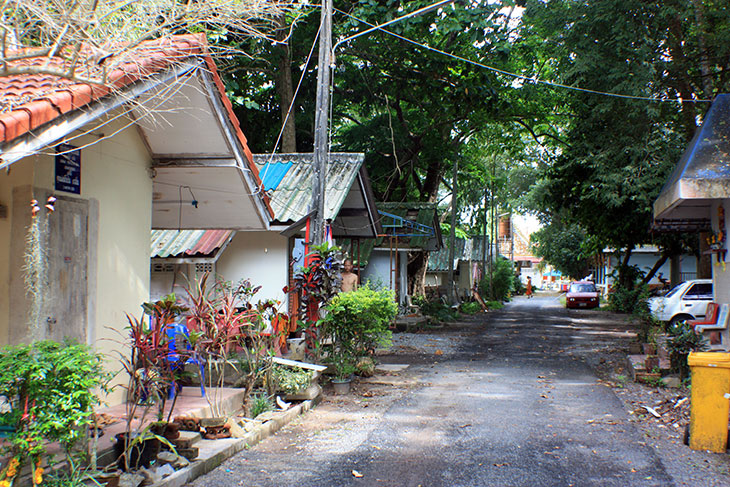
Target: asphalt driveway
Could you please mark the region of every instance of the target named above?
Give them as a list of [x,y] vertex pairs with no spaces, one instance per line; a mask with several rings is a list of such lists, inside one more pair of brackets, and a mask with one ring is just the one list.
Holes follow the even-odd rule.
[[320,487],[325,486],[628,486],[665,486],[673,484],[654,451],[643,440],[612,390],[600,382],[582,356],[590,358],[592,352],[628,339],[625,326],[600,311],[562,309],[555,296],[530,299],[519,298],[502,310],[484,315],[448,336],[454,343],[453,350],[435,349],[383,357],[383,361],[413,363],[404,373],[393,377],[390,401],[378,396],[385,393],[362,388],[345,400],[334,398],[264,442],[226,461],[221,467],[194,482],[195,486],[231,485]]

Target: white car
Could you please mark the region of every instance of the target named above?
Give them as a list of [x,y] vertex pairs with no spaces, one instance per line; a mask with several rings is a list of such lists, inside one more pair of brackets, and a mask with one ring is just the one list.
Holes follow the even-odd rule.
[[693,280],[681,283],[676,286],[665,295],[661,297],[649,298],[648,302],[651,313],[653,317],[661,321],[665,321],[673,323],[678,321],[702,318],[705,316],[707,306],[713,299],[713,289],[712,280],[708,279],[701,279],[699,280]]

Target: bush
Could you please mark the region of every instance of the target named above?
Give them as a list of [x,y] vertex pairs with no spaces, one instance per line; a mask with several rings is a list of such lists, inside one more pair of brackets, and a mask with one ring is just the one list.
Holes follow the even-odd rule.
[[453,321],[458,319],[458,312],[451,307],[440,300],[428,300],[422,296],[416,296],[414,299],[414,304],[418,305],[422,313],[430,317],[435,321],[440,322]]
[[108,375],[103,371],[101,355],[96,354],[87,346],[71,341],[60,343],[49,341],[41,341],[29,345],[25,344],[5,347],[0,353],[0,396],[4,396],[11,405],[11,409],[0,414],[2,424],[14,426],[15,430],[8,438],[5,449],[20,466],[28,460],[35,461],[45,454],[45,444],[53,442],[60,443],[72,468],[83,458],[83,452],[75,448],[76,444],[86,437],[87,429],[92,423],[93,407],[100,403],[95,393],[97,388],[104,388]]
[[679,321],[670,326],[668,330],[670,338],[668,342],[668,346],[670,354],[670,359],[673,370],[678,372],[681,380],[689,376],[689,367],[687,361],[688,356],[690,352],[702,351],[707,349],[707,340],[700,334],[695,332],[693,328],[685,321]]
[[254,395],[250,398],[252,403],[250,407],[251,415],[252,418],[255,418],[264,412],[273,410],[274,406],[270,398],[265,394],[260,394],[258,395]]
[[389,326],[395,318],[398,310],[393,291],[388,289],[376,291],[365,285],[353,291],[338,294],[326,305],[327,315],[321,322],[321,340],[331,340],[332,346],[327,360],[334,366],[337,379],[342,379],[354,371],[357,357],[367,355],[379,346],[386,346],[390,344],[391,333]]
[[492,293],[489,292],[489,273],[480,281],[479,288],[480,294],[487,300],[506,301],[514,290],[515,282],[515,276],[512,262],[500,256],[493,264],[492,277]]
[[310,370],[306,370],[299,367],[290,367],[278,364],[274,364],[272,371],[272,376],[276,386],[276,390],[289,394],[294,394],[309,387],[314,373]]
[[473,302],[465,302],[460,305],[460,309],[463,313],[472,315],[479,313],[482,309],[480,304],[472,301]]
[[390,344],[391,333],[389,328],[397,313],[398,309],[393,291],[388,289],[376,291],[365,285],[351,292],[341,293],[334,297],[327,307],[327,315],[324,320],[323,332],[336,339],[351,341],[358,355],[362,355],[379,346],[386,346]]

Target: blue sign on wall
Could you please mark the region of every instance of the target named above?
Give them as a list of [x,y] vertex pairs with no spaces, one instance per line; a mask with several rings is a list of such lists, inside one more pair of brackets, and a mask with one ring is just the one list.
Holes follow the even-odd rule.
[[55,190],[67,192],[76,194],[80,194],[81,157],[80,151],[73,146],[66,144],[58,144],[57,149],[58,154],[55,157]]

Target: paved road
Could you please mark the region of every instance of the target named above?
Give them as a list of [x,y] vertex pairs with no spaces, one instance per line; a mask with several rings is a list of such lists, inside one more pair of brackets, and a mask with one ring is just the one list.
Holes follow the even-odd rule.
[[[458,352],[411,366],[408,373],[420,384],[379,413],[363,408],[361,413],[330,408],[328,420],[334,422],[328,427],[308,426],[309,418],[305,416],[298,425],[227,461],[215,471],[195,481],[194,486],[224,485],[313,487],[334,486],[410,486],[437,487],[478,486],[662,486],[673,485],[657,457],[631,423],[611,389],[601,384],[580,355],[626,337],[626,331],[599,311],[561,309],[555,297],[530,299],[519,298],[500,311],[491,313],[463,334]],[[310,421],[323,421],[314,414]],[[363,477],[354,477],[353,469]]]

